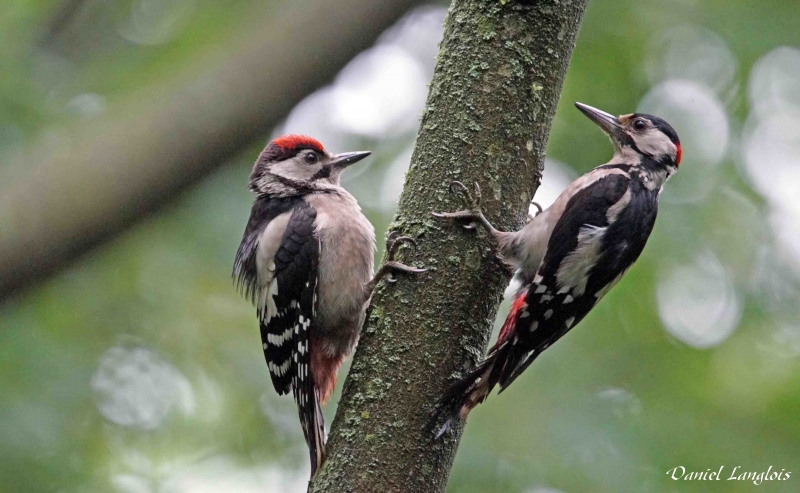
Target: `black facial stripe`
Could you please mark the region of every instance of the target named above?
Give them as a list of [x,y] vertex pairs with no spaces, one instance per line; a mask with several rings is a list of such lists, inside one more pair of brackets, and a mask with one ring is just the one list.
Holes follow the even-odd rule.
[[621,163],[617,164],[608,164],[600,166],[597,168],[608,169],[619,169],[628,173],[633,165],[629,164],[624,164]]
[[670,165],[674,166],[674,161],[668,156],[664,155],[659,158],[653,158],[649,156],[644,156],[639,164],[641,168],[653,171],[663,170],[665,166]]
[[[624,147],[628,147],[641,156],[641,161],[639,165],[646,168],[651,166],[653,169],[662,168],[668,165],[675,166],[675,157],[667,154],[655,156],[645,153],[640,150],[631,136],[626,132],[621,130],[616,133],[615,138],[620,146]],[[603,168],[617,167],[623,165],[604,165]],[[636,115],[638,116],[647,117],[647,115]],[[665,133],[668,137],[670,135]]]
[[278,181],[283,184],[301,193],[311,193],[317,191],[316,187],[314,185],[311,180],[297,180],[282,176],[277,174],[269,173],[269,175],[273,177]]
[[325,165],[327,166],[324,166],[318,171],[310,178],[310,181],[312,181],[324,178],[329,178],[331,174],[331,170],[330,166]]
[[639,154],[643,154],[636,145],[632,137],[625,131],[619,130],[617,133],[617,140],[622,146],[629,147],[635,151]]

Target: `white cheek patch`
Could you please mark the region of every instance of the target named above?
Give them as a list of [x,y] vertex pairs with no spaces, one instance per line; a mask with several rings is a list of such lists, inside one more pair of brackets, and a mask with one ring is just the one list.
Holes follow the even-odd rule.
[[677,146],[671,141],[667,135],[656,129],[650,129],[642,135],[632,134],[631,136],[635,143],[637,148],[643,153],[655,157],[663,155],[668,155],[675,158],[677,154]]
[[296,158],[292,158],[271,165],[268,169],[269,174],[275,175],[293,180],[308,180],[319,170],[319,166],[306,164],[301,162]]

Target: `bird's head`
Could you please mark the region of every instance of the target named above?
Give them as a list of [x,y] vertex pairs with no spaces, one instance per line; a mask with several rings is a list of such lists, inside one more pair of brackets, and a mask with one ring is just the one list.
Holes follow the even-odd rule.
[[301,135],[284,135],[273,140],[266,146],[257,159],[250,177],[250,188],[253,192],[281,196],[299,195],[338,186],[341,173],[346,167],[370,155],[369,151],[332,154],[325,150],[320,142],[310,137]]
[[676,170],[680,164],[682,153],[680,141],[676,132],[665,120],[655,116],[639,113],[633,113],[616,117],[603,111],[581,103],[575,103],[576,107],[608,134],[614,144],[615,152],[613,162],[617,161],[634,164],[642,163],[642,156],[656,165],[666,168],[670,173]]

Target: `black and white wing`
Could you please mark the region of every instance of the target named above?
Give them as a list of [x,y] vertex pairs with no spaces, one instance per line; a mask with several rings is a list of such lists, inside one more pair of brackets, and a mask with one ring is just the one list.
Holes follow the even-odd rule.
[[571,197],[549,240],[546,253],[535,278],[524,294],[523,308],[515,314],[514,331],[503,344],[507,345],[508,359],[496,375],[502,389],[506,388],[535,358],[584,318],[600,299],[617,283],[640,254],[653,227],[657,210],[657,194],[645,189],[626,173],[612,173],[604,175]]
[[261,333],[265,354],[273,383],[279,394],[287,393],[291,387],[298,409],[299,417],[310,452],[312,476],[324,458],[324,424],[318,396],[310,370],[311,357],[310,330],[315,321],[317,280],[320,248],[319,240],[314,234],[315,210],[304,201],[294,208],[273,261],[268,267],[272,272],[273,277],[266,296],[266,308],[261,310]]
[[275,389],[281,395],[288,393],[292,386],[297,393],[298,377],[308,375],[309,329],[314,318],[314,308],[319,256],[319,241],[314,234],[315,209],[301,201],[292,211],[284,230],[278,247],[272,259],[264,259],[259,277],[270,280],[259,302],[259,318],[264,352]]
[[[263,348],[273,385],[280,396],[292,391],[311,458],[312,476],[324,458],[324,423],[317,393],[310,370],[311,354],[310,336],[315,319],[316,294],[320,244],[314,233],[316,210],[302,200],[295,200],[288,211],[282,211],[273,217],[272,227],[268,224],[258,230],[251,255],[252,260],[246,259],[240,263],[245,267],[252,265],[255,269],[256,279],[245,276],[244,291],[257,305]],[[258,242],[276,244],[276,248],[259,247]],[[249,239],[246,231],[243,245]]]
[[438,403],[431,424],[443,423],[436,436],[442,435],[459,415],[464,418],[471,409],[484,400],[497,383],[503,391],[532,363],[535,358],[578,323],[622,276],[640,254],[653,227],[657,210],[657,191],[648,190],[626,172],[597,170],[598,177],[570,197],[547,242],[547,248],[536,275],[531,283],[516,297],[496,343],[483,361],[450,386]]

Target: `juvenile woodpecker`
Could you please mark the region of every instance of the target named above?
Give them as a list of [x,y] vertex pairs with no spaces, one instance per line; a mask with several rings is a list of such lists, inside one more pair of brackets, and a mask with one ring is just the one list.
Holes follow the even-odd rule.
[[463,184],[454,182],[469,204],[469,210],[433,215],[454,220],[469,228],[479,223],[497,241],[499,257],[514,271],[520,286],[513,298],[512,307],[496,342],[483,361],[448,389],[440,401],[434,419],[435,424],[443,423],[436,436],[441,436],[455,418],[465,419],[471,410],[485,399],[496,385],[503,391],[545,350],[581,321],[606,293],[616,285],[640,255],[651,232],[656,218],[659,195],[666,180],[677,170],[681,160],[681,145],[676,132],[667,122],[655,116],[635,113],[618,117],[577,102],[576,107],[608,134],[614,146],[614,154],[611,160],[580,177],[567,187],[550,207],[537,215],[518,232],[500,232],[487,221],[480,208],[480,190],[477,183],[474,198]]
[[368,156],[371,152],[354,152],[332,155],[316,140],[306,136],[286,135],[273,140],[260,154],[250,175],[249,188],[256,196],[234,263],[233,277],[243,295],[256,305],[264,353],[274,388],[281,396],[292,390],[310,456],[312,477],[325,458],[325,430],[321,408],[334,389],[338,368],[355,347],[371,294],[381,278],[397,271],[416,273],[425,271],[392,261],[397,249],[404,242],[414,243],[411,238],[390,235],[387,245],[387,261],[373,277],[375,238],[373,226],[363,214],[354,197],[340,186],[340,175],[346,167]]

